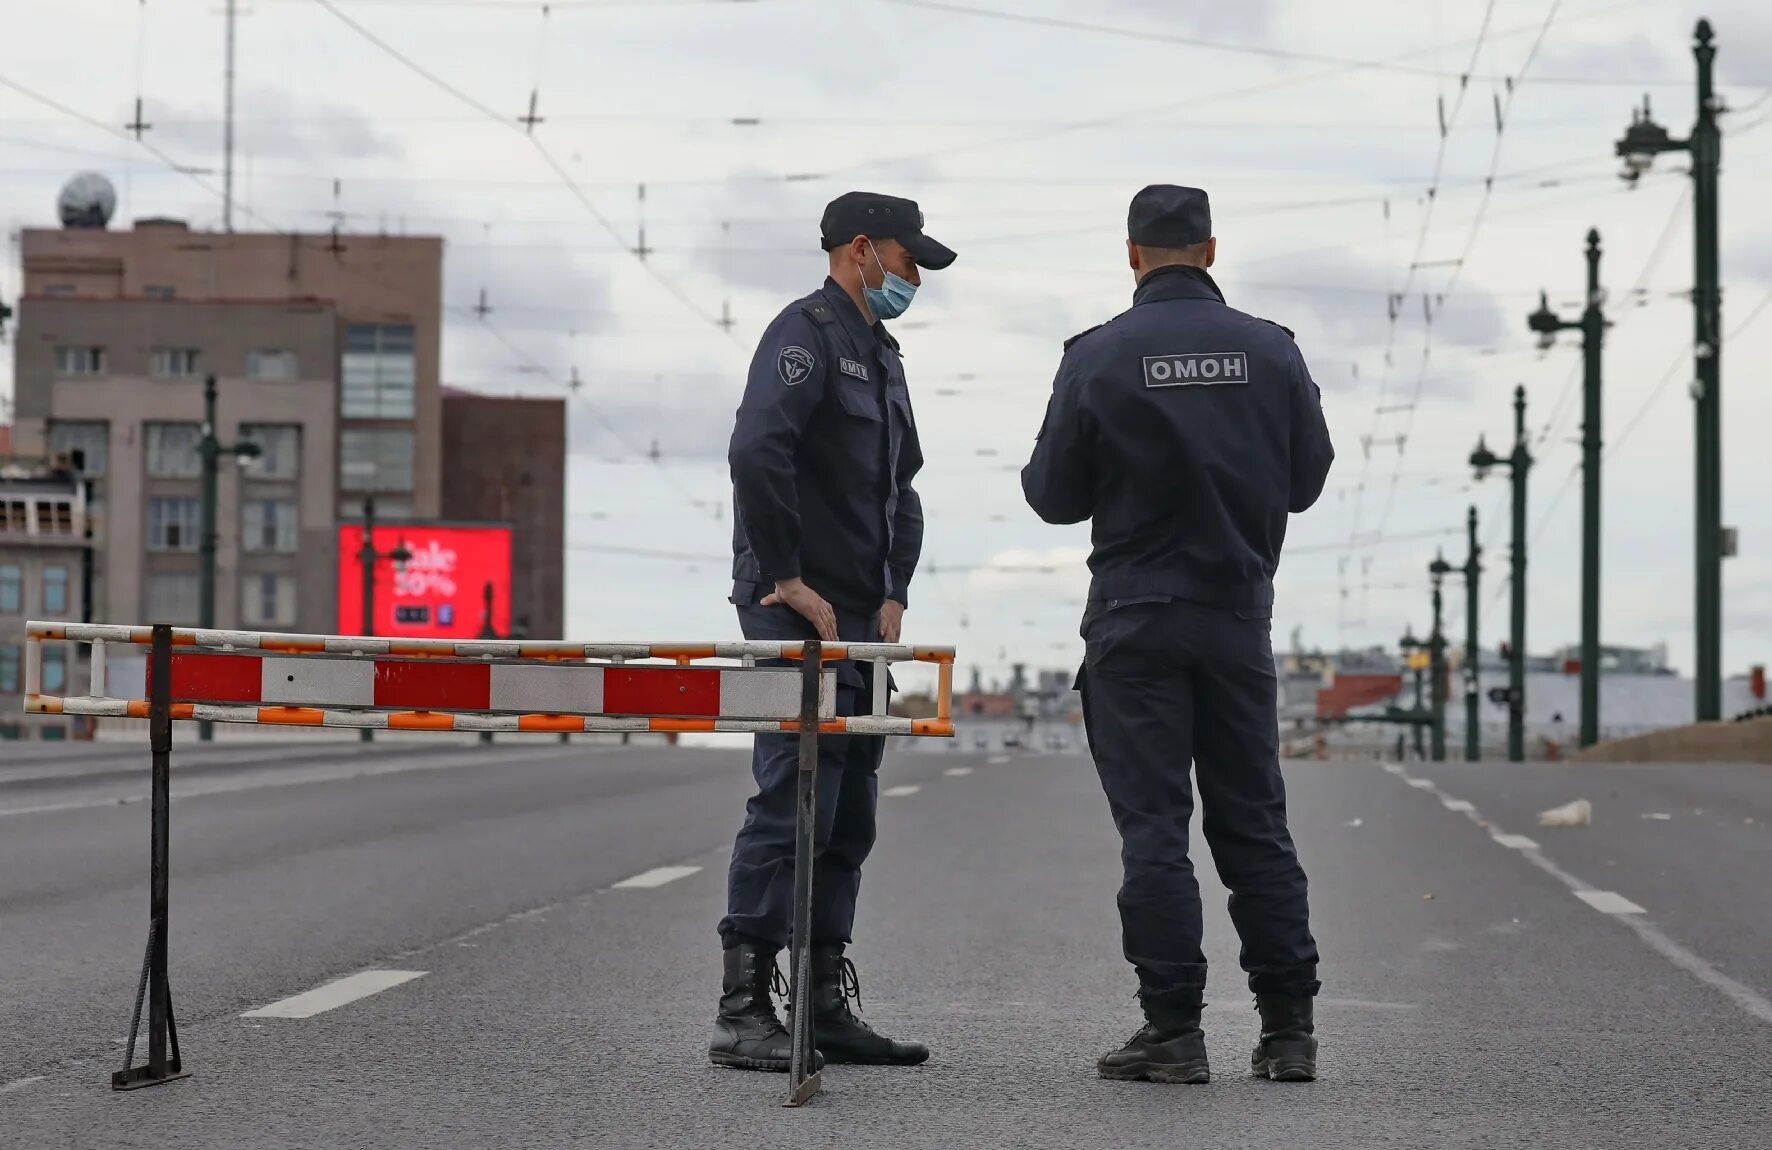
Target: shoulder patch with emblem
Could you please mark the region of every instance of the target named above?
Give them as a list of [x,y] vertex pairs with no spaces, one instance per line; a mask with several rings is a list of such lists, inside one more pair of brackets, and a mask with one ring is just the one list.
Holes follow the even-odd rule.
[[1073,344],[1095,331],[1100,329],[1103,325],[1098,324],[1065,340],[1063,344],[1063,348],[1068,351]]
[[804,348],[797,346],[788,346],[781,350],[778,357],[778,372],[785,385],[790,387],[798,385],[811,375],[816,363],[814,356]]

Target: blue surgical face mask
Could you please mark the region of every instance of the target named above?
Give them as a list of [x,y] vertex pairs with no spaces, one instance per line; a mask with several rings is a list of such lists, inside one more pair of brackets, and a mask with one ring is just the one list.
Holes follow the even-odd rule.
[[884,268],[870,240],[869,246],[883,277],[882,288],[869,287],[864,283],[864,293],[871,311],[878,320],[894,319],[902,315],[909,307],[917,291],[917,286]]

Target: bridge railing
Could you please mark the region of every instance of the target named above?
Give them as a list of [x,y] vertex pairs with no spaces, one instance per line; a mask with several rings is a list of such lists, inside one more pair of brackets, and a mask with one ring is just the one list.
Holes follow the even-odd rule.
[[[492,732],[672,732],[799,733],[794,926],[790,950],[790,995],[797,1004],[809,982],[809,942],[818,737],[822,734],[951,737],[953,648],[874,643],[717,642],[708,644],[418,640],[142,626],[34,622],[27,623],[24,706],[26,712],[147,719],[152,760],[149,941],[123,1070],[112,1076],[115,1089],[131,1089],[184,1077],[167,978],[169,792],[172,722],[183,720],[299,727]],[[932,663],[937,669],[936,717],[908,718],[889,714],[889,665],[908,662]],[[92,646],[86,694],[46,694],[42,675],[44,643],[73,642]],[[789,1105],[801,1105],[822,1086],[812,1062],[811,1010],[794,1010]],[[107,689],[107,652],[117,646],[149,648],[145,698],[112,696]],[[840,715],[834,662],[863,661],[875,667],[865,712]],[[133,1066],[144,997],[149,1013],[147,1065]]]

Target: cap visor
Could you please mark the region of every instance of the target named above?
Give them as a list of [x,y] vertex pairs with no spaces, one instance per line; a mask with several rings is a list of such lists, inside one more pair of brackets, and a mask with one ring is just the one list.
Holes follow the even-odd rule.
[[912,256],[920,267],[932,270],[942,270],[952,264],[957,257],[954,251],[923,233],[917,232],[898,237],[899,241]]

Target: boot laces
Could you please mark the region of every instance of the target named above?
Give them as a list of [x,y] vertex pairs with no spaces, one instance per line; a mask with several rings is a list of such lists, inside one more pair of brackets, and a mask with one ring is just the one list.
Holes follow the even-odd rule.
[[[841,956],[837,963],[839,997],[837,1002],[843,1010],[853,1016],[859,1013],[862,1005],[858,974],[853,961],[845,956]],[[785,1001],[789,1001],[791,996],[791,984],[778,967],[773,969],[772,988],[775,994]],[[848,1005],[852,1000],[854,1004],[853,1010]]]

